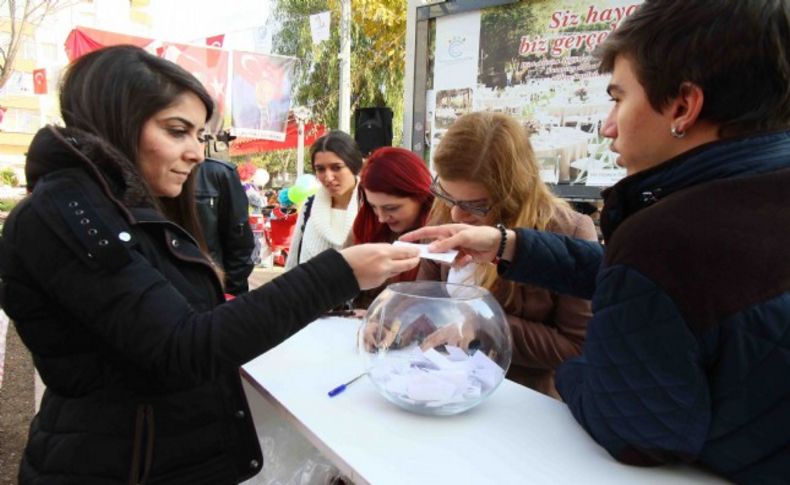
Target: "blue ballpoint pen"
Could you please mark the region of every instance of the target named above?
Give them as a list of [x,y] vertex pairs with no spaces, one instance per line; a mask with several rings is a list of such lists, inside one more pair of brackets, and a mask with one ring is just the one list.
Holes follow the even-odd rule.
[[328,392],[328,397],[333,397],[345,391],[348,386],[362,377],[368,373],[364,372],[364,373],[360,374],[349,381],[335,388]]

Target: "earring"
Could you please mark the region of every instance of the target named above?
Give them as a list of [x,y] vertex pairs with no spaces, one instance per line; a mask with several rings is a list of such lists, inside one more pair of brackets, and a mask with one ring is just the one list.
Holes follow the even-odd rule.
[[676,127],[672,126],[670,131],[671,135],[675,138],[680,139],[684,137],[686,133],[683,131],[677,129]]

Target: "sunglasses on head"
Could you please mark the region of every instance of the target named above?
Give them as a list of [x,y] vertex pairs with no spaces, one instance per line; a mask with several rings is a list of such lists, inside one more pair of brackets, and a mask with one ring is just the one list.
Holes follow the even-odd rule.
[[472,201],[460,201],[453,198],[447,194],[438,182],[438,176],[435,176],[430,187],[431,193],[451,208],[455,206],[459,207],[463,211],[476,216],[482,217],[486,215],[492,208],[480,202]]

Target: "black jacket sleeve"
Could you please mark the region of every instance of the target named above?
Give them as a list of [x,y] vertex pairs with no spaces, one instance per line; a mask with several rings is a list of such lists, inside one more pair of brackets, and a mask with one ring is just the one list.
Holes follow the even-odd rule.
[[232,166],[215,160],[206,160],[200,167],[197,182],[198,211],[206,242],[212,257],[224,269],[226,292],[235,295],[248,291],[248,278],[253,269],[254,264],[251,258],[255,245],[253,236],[248,220],[248,200],[238,174]]
[[[76,324],[88,330],[107,351],[155,375],[185,384],[201,382],[241,365],[278,344],[334,306],[357,295],[359,288],[352,269],[337,251],[329,250],[257,289],[207,311],[197,311],[179,290],[139,252],[133,249],[134,239],[126,244],[108,236],[102,250],[116,255],[111,258],[102,258],[88,251],[75,232],[66,227],[57,213],[43,212],[26,205],[15,212],[4,227],[2,250],[3,295],[8,314],[16,319],[36,319],[36,302],[44,301],[56,308],[63,324]],[[111,223],[107,222],[108,231],[114,230]]]
[[227,176],[223,179],[225,186],[220,193],[220,214],[219,227],[223,258],[222,264],[226,277],[226,291],[234,295],[238,295],[248,290],[248,278],[253,268],[251,255],[255,246],[253,236],[248,220],[248,203],[246,195],[238,174],[235,170],[229,170]]
[[599,242],[580,239],[551,232],[528,229],[516,229],[517,246],[513,263],[500,264],[499,269],[501,276],[507,279],[537,286],[559,293],[586,299],[591,299],[595,290],[596,277],[603,258],[603,247]]

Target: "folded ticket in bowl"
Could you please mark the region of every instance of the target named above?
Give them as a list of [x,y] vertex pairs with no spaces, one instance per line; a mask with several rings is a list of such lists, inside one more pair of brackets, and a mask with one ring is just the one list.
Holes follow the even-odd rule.
[[458,253],[458,250],[451,250],[441,253],[430,252],[428,249],[429,244],[412,243],[401,241],[395,241],[392,245],[401,246],[410,246],[418,248],[420,252],[419,256],[422,258],[435,260],[447,263],[452,263]]

